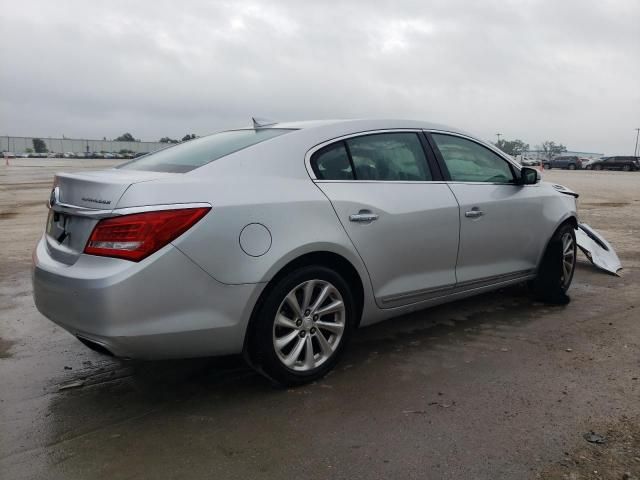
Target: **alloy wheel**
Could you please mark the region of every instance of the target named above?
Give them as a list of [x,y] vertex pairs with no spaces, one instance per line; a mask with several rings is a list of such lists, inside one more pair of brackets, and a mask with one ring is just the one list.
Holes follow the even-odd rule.
[[280,304],[274,320],[272,337],[275,353],[284,366],[295,371],[304,372],[314,370],[328,360],[336,351],[344,333],[346,317],[346,309],[342,296],[336,287],[326,280],[313,279],[303,282],[291,290]]
[[571,282],[576,259],[575,254],[575,242],[573,237],[570,232],[565,232],[562,236],[562,267],[561,284],[564,289],[568,288]]

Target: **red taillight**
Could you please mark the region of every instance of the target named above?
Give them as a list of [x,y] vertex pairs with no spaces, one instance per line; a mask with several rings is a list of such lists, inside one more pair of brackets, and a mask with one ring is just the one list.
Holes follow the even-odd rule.
[[100,220],[94,229],[86,245],[84,253],[94,255],[120,258],[138,262],[160,249],[189,229],[205,215],[211,207],[155,211],[120,216]]

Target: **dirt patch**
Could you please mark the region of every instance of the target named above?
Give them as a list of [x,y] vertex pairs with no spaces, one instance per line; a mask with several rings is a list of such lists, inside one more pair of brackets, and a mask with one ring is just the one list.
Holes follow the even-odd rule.
[[[565,452],[565,458],[552,465],[535,477],[547,480],[565,479],[578,480],[640,480],[640,426],[637,419],[632,420],[623,416],[618,423],[607,426],[603,431],[597,431],[596,435],[603,437],[603,443],[591,443],[582,437],[583,445],[572,452]],[[599,437],[591,437],[592,441]],[[584,432],[589,436],[589,432]]]
[[9,358],[12,356],[9,352],[10,349],[15,342],[4,339],[0,336],[0,359],[5,358]]
[[10,211],[6,212],[0,212],[0,220],[4,220],[16,217],[18,214],[18,212],[13,211]]
[[581,202],[580,207],[623,207],[631,204],[627,202],[597,202],[595,203],[582,203]]

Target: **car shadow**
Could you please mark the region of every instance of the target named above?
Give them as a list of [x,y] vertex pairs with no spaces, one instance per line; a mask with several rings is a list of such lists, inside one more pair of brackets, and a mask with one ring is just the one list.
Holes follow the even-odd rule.
[[490,330],[497,331],[506,328],[519,328],[535,320],[550,309],[560,309],[566,307],[549,307],[533,300],[526,286],[519,285],[406,315],[358,330],[337,368],[320,381],[295,389],[278,387],[249,368],[240,356],[184,360],[142,362],[103,358],[92,368],[68,374],[64,384],[78,386],[54,393],[49,403],[50,443],[56,443],[125,422],[151,416],[163,417],[182,412],[215,412],[218,416],[238,408],[253,409],[282,401],[283,394],[316,392],[324,388],[353,390],[373,378],[387,374],[387,364],[410,361],[413,354],[432,354],[435,362],[442,361],[441,350],[455,348],[464,353],[467,344]]

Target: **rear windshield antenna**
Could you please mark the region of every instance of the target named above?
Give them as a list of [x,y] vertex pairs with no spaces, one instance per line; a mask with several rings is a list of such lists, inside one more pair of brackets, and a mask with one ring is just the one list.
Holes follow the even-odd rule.
[[272,120],[256,117],[252,117],[252,120],[254,129],[264,128],[265,127],[274,125],[278,122]]

